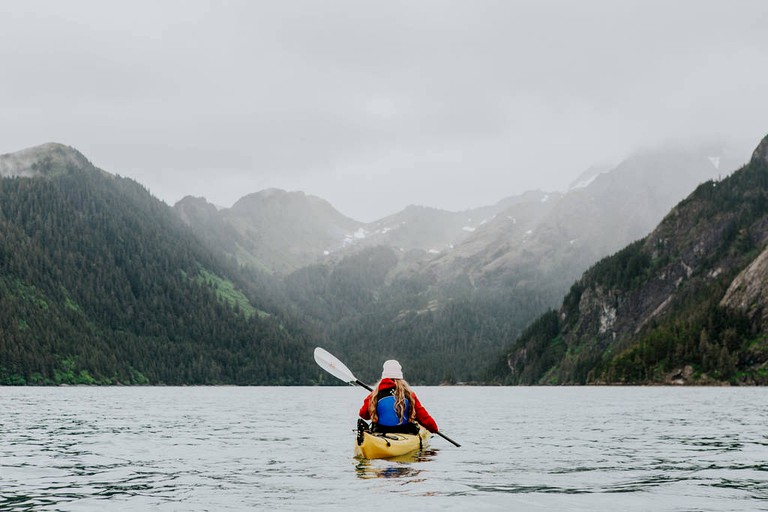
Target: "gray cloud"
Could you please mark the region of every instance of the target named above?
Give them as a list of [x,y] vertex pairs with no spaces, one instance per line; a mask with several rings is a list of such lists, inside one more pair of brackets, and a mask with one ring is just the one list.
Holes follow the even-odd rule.
[[135,178],[170,204],[190,193],[227,206],[245,194],[268,186],[302,190],[326,198],[344,213],[361,220],[372,220],[414,203],[456,210],[490,203],[530,188],[561,189],[590,164],[618,160],[636,148],[675,139],[723,138],[747,152],[768,130],[767,88],[768,6],[763,0],[711,1],[406,1],[381,2],[353,1],[231,2],[181,1],[113,3],[78,1],[34,1],[5,4],[0,21],[0,153],[50,141],[70,143],[106,170]]

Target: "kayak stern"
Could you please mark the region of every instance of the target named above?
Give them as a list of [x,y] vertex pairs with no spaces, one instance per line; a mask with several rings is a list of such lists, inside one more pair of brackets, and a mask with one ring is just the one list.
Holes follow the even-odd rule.
[[419,434],[387,433],[374,433],[367,429],[358,428],[355,446],[355,455],[370,459],[386,458],[397,457],[421,450],[425,447],[431,436],[430,432],[420,425]]

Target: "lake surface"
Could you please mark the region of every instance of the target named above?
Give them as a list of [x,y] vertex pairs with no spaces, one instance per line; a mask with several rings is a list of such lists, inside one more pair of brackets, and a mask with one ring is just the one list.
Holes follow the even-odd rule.
[[407,462],[357,460],[353,456],[353,427],[365,390],[349,387],[74,387],[66,388],[0,388],[0,511],[157,510],[161,511],[286,510],[392,510],[649,511],[733,511],[768,510],[768,391],[762,388],[468,387],[420,387],[414,388],[445,434],[463,445],[459,449],[434,436],[427,451]]

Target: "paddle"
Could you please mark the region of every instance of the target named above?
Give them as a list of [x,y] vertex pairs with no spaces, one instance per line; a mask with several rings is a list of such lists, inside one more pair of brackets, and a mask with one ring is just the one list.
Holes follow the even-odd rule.
[[[334,356],[322,348],[318,347],[314,351],[314,358],[317,364],[323,369],[338,379],[351,385],[357,385],[366,389],[372,391],[371,387],[357,379],[351,371],[339,360]],[[436,434],[445,439],[457,447],[462,446],[438,431]]]

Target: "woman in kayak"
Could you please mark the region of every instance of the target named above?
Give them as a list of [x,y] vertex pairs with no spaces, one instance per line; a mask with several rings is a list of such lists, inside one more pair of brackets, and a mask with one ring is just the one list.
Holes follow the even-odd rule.
[[384,363],[381,379],[366,398],[359,412],[361,418],[372,421],[373,431],[391,433],[418,433],[419,428],[416,423],[420,424],[433,433],[438,432],[438,427],[435,421],[424,407],[403,377],[401,366],[397,360],[389,360]]

